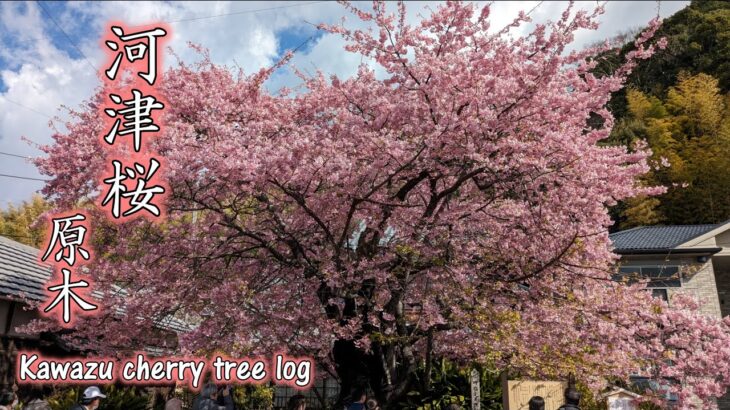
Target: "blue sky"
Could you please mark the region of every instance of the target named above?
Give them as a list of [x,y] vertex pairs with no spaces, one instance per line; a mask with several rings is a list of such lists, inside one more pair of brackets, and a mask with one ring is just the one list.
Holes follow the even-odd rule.
[[[169,22],[174,32],[171,47],[180,58],[188,62],[199,57],[185,45],[191,41],[207,47],[214,62],[242,68],[249,73],[275,62],[285,50],[294,48],[311,38],[297,53],[293,62],[298,68],[308,71],[318,70],[343,77],[353,75],[361,61],[359,56],[345,53],[341,38],[316,31],[315,24],[338,22],[345,14],[343,7],[334,2],[316,1],[281,1],[269,2],[42,2],[0,2],[0,152],[24,156],[36,156],[42,153],[22,140],[23,136],[42,144],[50,143],[49,117],[67,118],[61,106],[75,107],[91,95],[98,83],[94,67],[100,67],[103,54],[99,41],[107,20],[120,20],[132,25],[161,21]],[[629,2],[608,2],[600,30],[580,33],[576,40],[579,47],[643,25],[656,15],[658,3],[645,1]],[[537,6],[531,15],[536,22],[558,18],[567,5],[562,2],[494,2],[491,15],[493,27],[502,27],[510,22],[520,10],[529,10]],[[26,200],[42,186],[42,182],[0,176],[0,207]],[[0,154],[0,173],[33,178],[42,178],[31,164],[21,158]],[[284,85],[294,85],[297,79],[285,68],[276,73],[268,87],[274,89]],[[407,2],[408,18],[415,23],[419,14],[428,14],[423,2]],[[660,2],[659,13],[665,17],[686,6],[688,2]],[[596,2],[578,2],[578,8],[593,8]],[[53,123],[63,130],[63,121]],[[357,4],[368,8],[368,3]]]

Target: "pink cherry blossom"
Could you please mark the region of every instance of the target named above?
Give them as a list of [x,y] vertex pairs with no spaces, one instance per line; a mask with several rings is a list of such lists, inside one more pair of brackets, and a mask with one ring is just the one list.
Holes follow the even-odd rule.
[[[652,37],[660,22],[652,21],[615,75],[599,76],[590,72],[606,48],[568,51],[578,29],[596,29],[600,8],[591,13],[568,9],[558,21],[538,24],[527,37],[509,32],[530,19],[525,13],[496,34],[490,34],[489,8],[449,1],[414,26],[405,23],[403,5],[392,15],[377,1],[370,11],[345,3],[355,17],[370,23],[373,30],[358,30],[342,25],[320,27],[347,40],[347,51],[372,59],[386,75],[380,76],[364,64],[353,78],[327,77],[321,73],[305,78],[297,93],[269,94],[262,85],[278,66],[248,76],[204,60],[167,71],[160,90],[166,101],[164,132],[148,142],[167,164],[165,174],[172,192],[167,200],[168,221],[156,225],[140,219],[117,225],[103,222],[103,211],[92,209],[96,260],[88,268],[97,288],[105,290],[104,315],[84,319],[72,341],[104,353],[119,354],[144,345],[175,346],[155,326],[171,316],[192,325],[178,337],[180,352],[205,354],[217,349],[232,355],[264,355],[281,350],[315,357],[327,372],[338,377],[346,394],[359,375],[370,374],[371,386],[382,402],[391,403],[405,392],[419,362],[442,355],[461,362],[479,361],[524,377],[563,378],[572,373],[598,391],[609,378],[624,378],[641,370],[656,378],[673,377],[682,406],[708,408],[730,383],[730,337],[727,323],[703,316],[679,300],[677,309],[651,297],[642,284],[628,285],[611,281],[616,256],[610,251],[608,207],[629,196],[660,193],[663,188],[642,186],[636,178],[648,171],[648,149],[602,146],[614,121],[605,104],[637,63],[653,53]],[[67,131],[57,133],[37,167],[52,179],[43,190],[60,209],[97,200],[97,177],[109,161],[99,143],[104,131],[98,108],[105,98],[101,93],[74,114]],[[602,118],[602,126],[588,126],[590,116]],[[53,323],[36,323],[37,327],[53,328]]]

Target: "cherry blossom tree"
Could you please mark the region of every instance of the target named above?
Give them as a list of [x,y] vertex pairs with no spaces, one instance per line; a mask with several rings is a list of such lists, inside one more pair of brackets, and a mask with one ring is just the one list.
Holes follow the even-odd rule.
[[[102,148],[104,95],[102,91],[74,116],[36,165],[52,179],[43,190],[59,208],[92,204],[95,256],[88,270],[98,289],[124,288],[124,293],[105,292],[104,314],[79,321],[76,341],[103,353],[119,353],[131,347],[166,343],[155,326],[169,316],[186,320],[193,328],[180,334],[181,352],[203,354],[218,350],[234,355],[266,355],[280,350],[315,357],[325,371],[340,380],[343,397],[355,386],[367,384],[387,407],[412,388],[429,389],[428,368],[435,357],[481,362],[526,377],[565,377],[571,372],[598,391],[609,377],[625,378],[638,371],[673,380],[684,406],[711,406],[730,381],[728,326],[688,308],[676,309],[644,292],[642,284],[614,283],[607,207],[627,197],[660,193],[661,188],[641,186],[636,178],[648,171],[646,149],[602,146],[614,122],[605,105],[639,59],[648,58],[655,49],[650,40],[659,23],[653,20],[620,70],[600,78],[590,73],[602,49],[570,51],[577,30],[596,28],[600,7],[592,13],[567,8],[558,21],[536,25],[528,36],[512,33],[531,19],[524,12],[507,27],[490,27],[489,8],[449,1],[414,26],[406,23],[404,4],[391,14],[382,2],[365,11],[345,3],[345,7],[373,29],[356,30],[344,25],[320,27],[347,40],[347,51],[360,54],[379,68],[362,65],[354,78],[303,76],[301,89],[269,93],[263,84],[280,65],[248,76],[204,60],[166,72],[160,89],[165,98],[164,131],[149,144],[164,159],[162,171],[171,188],[165,223],[149,223],[142,218],[120,224],[105,223],[99,209],[98,178],[109,160]],[[415,379],[417,367],[426,366],[426,380]]]

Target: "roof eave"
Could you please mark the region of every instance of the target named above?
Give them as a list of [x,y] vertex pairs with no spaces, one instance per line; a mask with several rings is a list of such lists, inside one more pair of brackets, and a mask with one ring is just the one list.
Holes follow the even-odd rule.
[[710,238],[712,238],[730,229],[730,220],[717,224],[716,227],[704,233],[693,238],[689,239],[683,243],[676,246],[683,246],[690,247],[698,244]]
[[708,247],[704,248],[682,248],[660,249],[614,249],[613,252],[619,255],[658,255],[665,256],[681,254],[682,255],[713,255],[721,251],[724,248],[716,247]]

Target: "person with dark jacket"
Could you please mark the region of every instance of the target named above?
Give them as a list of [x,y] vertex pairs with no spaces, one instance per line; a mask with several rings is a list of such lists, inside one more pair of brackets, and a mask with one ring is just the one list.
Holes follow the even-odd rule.
[[199,398],[194,405],[193,410],[234,410],[234,404],[228,387],[224,387],[221,391],[221,400],[224,405],[219,405],[218,400],[218,388],[213,384],[208,384],[203,388]]
[[528,403],[529,409],[530,410],[545,410],[545,401],[543,397],[539,396],[533,396]]
[[70,410],[96,410],[100,405],[101,399],[106,398],[106,397],[97,386],[90,386],[84,390],[81,400],[76,405],[72,406]]
[[23,406],[23,410],[52,410],[49,403],[44,398],[50,395],[49,389],[45,387],[35,388],[31,389],[30,394],[30,401]]
[[351,396],[353,401],[347,408],[347,410],[366,410],[365,404],[367,399],[367,394],[365,388],[356,388]]
[[11,410],[12,408],[13,403],[15,400],[15,393],[11,391],[3,391],[1,392],[0,393],[0,410]]
[[287,406],[287,410],[306,410],[306,406],[307,404],[305,396],[301,395],[302,394],[298,394],[293,396],[289,399]]

